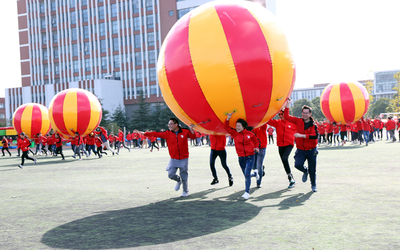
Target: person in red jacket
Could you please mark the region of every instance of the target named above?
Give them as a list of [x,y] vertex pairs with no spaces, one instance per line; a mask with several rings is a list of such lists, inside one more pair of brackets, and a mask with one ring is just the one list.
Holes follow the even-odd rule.
[[10,154],[8,147],[9,149],[9,142],[7,138],[5,137],[7,136],[3,136],[2,143],[3,144],[2,148],[2,152],[3,156],[2,154],[3,158],[5,155],[4,151],[6,150],[9,154],[9,156],[12,156],[11,152]]
[[361,118],[362,128],[362,134],[363,134],[366,145],[367,147],[369,142],[370,127],[370,123],[369,119],[364,119],[363,115]]
[[252,175],[251,172],[255,163],[255,152],[259,152],[259,148],[260,144],[258,139],[254,133],[246,129],[247,127],[247,122],[243,119],[239,118],[236,122],[236,129],[234,129],[229,126],[229,122],[234,112],[228,114],[224,124],[225,129],[231,136],[235,142],[235,148],[239,158],[239,164],[243,173],[245,177],[245,192],[242,196],[242,198],[247,199],[249,198],[249,194],[251,182],[251,177],[256,177],[257,181],[259,178],[259,174],[255,171]]
[[331,121],[327,121],[326,125],[326,129],[325,129],[327,136],[328,145],[332,146],[330,145],[332,145],[333,131],[333,125]]
[[106,129],[103,127],[99,126],[97,129],[98,131],[93,132],[98,135],[99,135],[103,145],[104,146],[109,150],[111,151],[114,156],[114,151],[111,147],[111,141],[109,141],[109,138]]
[[28,156],[29,146],[30,148],[31,142],[27,137],[23,131],[20,135],[21,139],[20,145],[21,147],[22,153],[23,151],[21,158],[21,164],[17,166],[22,169],[24,164],[25,159],[33,160],[35,165],[37,160]]
[[121,128],[119,128],[118,131],[118,140],[116,141],[117,149],[117,154],[119,154],[119,151],[121,147],[121,144],[124,148],[128,149],[129,153],[131,151],[130,148],[129,148],[125,145],[125,141],[124,134]]
[[62,157],[62,160],[65,160],[65,158],[62,151],[62,143],[63,139],[61,138],[57,132],[55,134],[54,132],[54,137],[56,145],[55,155],[56,157],[59,153]]
[[254,174],[259,175],[259,176],[256,182],[257,184],[257,188],[261,188],[261,182],[264,175],[264,169],[263,164],[266,152],[267,142],[267,128],[268,126],[269,125],[265,124],[259,128],[253,129],[253,133],[255,134],[258,139],[260,143],[259,151],[255,153],[255,163],[253,167],[256,173]]
[[[181,197],[185,197],[189,195],[188,182],[188,159],[189,155],[188,144],[188,139],[195,139],[196,135],[193,129],[193,124],[189,128],[191,129],[185,129],[180,127],[177,118],[170,118],[168,125],[169,130],[164,132],[147,132],[143,134],[148,137],[152,136],[166,139],[168,146],[168,150],[171,158],[167,167],[168,175],[169,178],[177,182],[175,187],[175,191],[179,190],[182,183],[183,188],[183,192]],[[179,176],[176,174],[178,169],[180,170]]]
[[347,133],[347,128],[346,124],[339,123],[340,134],[341,140],[341,146],[342,146],[346,143]]
[[211,151],[210,154],[210,168],[213,178],[213,182],[212,180],[211,185],[215,185],[215,184],[219,183],[219,181],[216,170],[215,165],[216,158],[219,157],[221,162],[221,164],[228,176],[229,187],[233,185],[233,178],[229,168],[227,164],[227,155],[225,147],[226,143],[226,136],[224,135],[211,135],[209,136],[210,140]]
[[87,151],[89,154],[90,157],[92,150],[95,155],[98,155],[99,159],[100,157],[101,159],[100,154],[99,155],[97,150],[96,152],[95,139],[94,132],[90,133],[90,134],[86,136],[86,145],[88,149]]
[[[286,108],[284,112],[284,118],[290,122],[294,123],[297,127],[297,131],[294,135],[297,149],[294,156],[295,160],[295,167],[303,173],[302,181],[306,183],[308,175],[310,176],[311,186],[313,192],[317,192],[316,179],[316,161],[318,153],[317,147],[318,141],[318,132],[317,127],[314,123],[312,116],[312,110],[310,106],[304,105],[302,108],[302,118],[299,118],[289,115],[289,109],[291,101],[289,97],[287,103]],[[305,167],[304,164],[307,159],[308,163],[308,167]]]
[[79,160],[82,160],[81,155],[81,151],[83,151],[86,155],[86,157],[88,157],[88,153],[87,152],[83,147],[83,139],[81,135],[77,132],[76,132],[71,129],[71,130],[75,135],[74,139],[73,137],[75,147],[75,151],[73,156],[71,157],[76,158],[76,154],[77,155],[79,156]]
[[108,155],[107,154],[107,153],[102,151],[103,147],[103,143],[99,136],[100,135],[95,134],[95,142],[97,149],[97,153],[99,154],[99,158],[102,158],[102,154]]
[[320,121],[322,122],[317,123],[317,126],[319,134],[319,139],[318,137],[319,144],[325,143],[326,142],[325,131],[325,127],[324,122]]
[[392,116],[389,116],[388,119],[386,126],[386,130],[389,132],[390,138],[393,141],[391,142],[395,142],[396,140],[394,133],[395,129],[396,126],[395,121],[394,121]]
[[289,161],[289,156],[294,146],[294,135],[296,132],[296,125],[292,123],[285,120],[284,116],[284,112],[282,109],[279,113],[279,120],[270,120],[267,124],[271,126],[275,127],[277,135],[277,144],[280,157],[289,181],[289,185],[288,188],[292,188],[295,184],[295,180],[291,172]]
[[274,140],[273,136],[274,128],[270,126],[269,126],[267,130],[268,134],[268,142],[270,145],[272,140],[272,144],[274,144]]
[[130,131],[129,130],[126,136],[127,143],[127,147],[131,148],[132,146],[132,135]]
[[[337,123],[335,122],[332,123],[333,133],[333,142],[334,144],[332,145],[337,146],[335,145],[339,146],[340,144],[339,139],[340,131],[339,131],[340,129]],[[337,145],[336,143],[337,140]]]

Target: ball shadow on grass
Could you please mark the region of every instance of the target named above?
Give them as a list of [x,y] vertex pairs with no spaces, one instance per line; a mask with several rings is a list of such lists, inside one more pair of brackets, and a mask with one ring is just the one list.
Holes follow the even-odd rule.
[[[120,210],[103,212],[99,214],[73,221],[55,228],[45,233],[40,242],[54,248],[77,249],[110,249],[145,246],[168,243],[192,238],[214,233],[234,227],[246,222],[256,217],[262,208],[256,206],[239,200],[234,202],[230,201],[212,200],[197,200],[182,198],[175,198],[151,204],[144,206]],[[196,197],[203,196],[201,192],[192,195]]]

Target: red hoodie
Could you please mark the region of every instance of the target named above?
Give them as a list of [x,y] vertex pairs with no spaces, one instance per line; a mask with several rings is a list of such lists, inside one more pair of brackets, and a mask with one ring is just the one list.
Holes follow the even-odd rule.
[[297,132],[301,134],[305,134],[307,138],[295,138],[296,142],[296,146],[298,149],[305,150],[310,150],[316,148],[318,143],[318,132],[317,127],[312,118],[311,117],[309,122],[305,124],[303,119],[292,116],[289,115],[289,108],[285,108],[284,113],[284,118],[288,121],[293,123],[296,124],[297,128]]
[[229,121],[225,120],[224,127],[225,125],[225,130],[234,138],[236,151],[239,157],[244,157],[254,155],[255,153],[254,149],[259,148],[259,144],[260,144],[258,139],[254,133],[245,129],[243,131],[239,132],[229,126]]
[[269,120],[267,124],[271,126],[275,127],[277,135],[277,145],[278,147],[282,147],[290,145],[294,146],[294,135],[296,132],[296,125],[292,123],[285,120]]
[[267,146],[267,136],[266,132],[267,128],[267,123],[262,126],[258,128],[254,129],[253,130],[254,134],[256,135],[260,142],[260,148],[266,148]]
[[25,139],[21,139],[20,146],[22,151],[24,152],[28,151],[31,144],[31,143],[26,137]]
[[389,130],[387,131],[395,129],[396,124],[395,123],[393,120],[394,119],[391,119],[387,121],[386,126],[386,130]]
[[226,142],[226,136],[224,135],[210,135],[210,143],[211,149],[221,151],[221,150],[225,150]]
[[170,130],[162,132],[147,132],[143,135],[150,137],[152,136],[166,139],[170,156],[173,159],[181,160],[189,157],[188,144],[188,138],[192,139],[196,139],[196,135],[195,133],[191,133],[190,130],[180,128],[178,132],[176,133]]

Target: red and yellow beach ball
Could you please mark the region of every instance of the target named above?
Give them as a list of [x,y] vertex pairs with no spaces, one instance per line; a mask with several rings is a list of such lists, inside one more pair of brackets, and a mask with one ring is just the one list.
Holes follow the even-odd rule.
[[230,123],[233,128],[237,119],[242,118],[246,120],[250,126],[258,127],[264,124],[278,112],[292,92],[295,78],[295,67],[286,37],[276,23],[275,16],[259,4],[250,2],[229,0],[230,1],[214,1],[203,5],[190,12],[177,21],[168,34],[161,49],[157,67],[158,77],[161,91],[167,104],[176,116],[186,124],[198,124],[197,130],[210,134],[226,134],[223,123],[228,113],[235,111]]
[[369,106],[369,96],[367,90],[358,82],[342,82],[340,83],[333,83],[328,85],[324,90],[321,95],[320,103],[321,105],[321,109],[326,118],[331,121],[340,122],[343,124],[349,124],[359,120],[367,111]]
[[34,103],[30,103],[19,106],[13,115],[12,121],[14,129],[17,131],[18,135],[23,132],[31,138],[41,132],[44,135],[48,133],[50,129],[50,123],[48,115],[48,109],[44,106],[40,104]]
[[77,132],[81,135],[87,135],[99,126],[102,116],[102,110],[101,105],[96,96],[88,91],[81,89],[73,88],[59,92],[51,101],[49,109],[49,116],[52,128],[62,135],[65,138],[73,137],[75,132]]

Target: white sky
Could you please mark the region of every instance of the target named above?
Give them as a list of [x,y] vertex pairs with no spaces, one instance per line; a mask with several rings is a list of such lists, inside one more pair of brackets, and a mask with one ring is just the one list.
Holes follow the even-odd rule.
[[[295,88],[302,88],[311,87],[315,84],[339,81],[368,79],[373,77],[372,71],[400,69],[400,0],[276,0],[276,12],[278,21],[286,34],[294,57],[297,73]],[[0,8],[0,32],[2,36],[0,43],[0,97],[5,97],[4,88],[21,87],[20,75],[19,52],[16,0],[2,1],[2,8]]]

